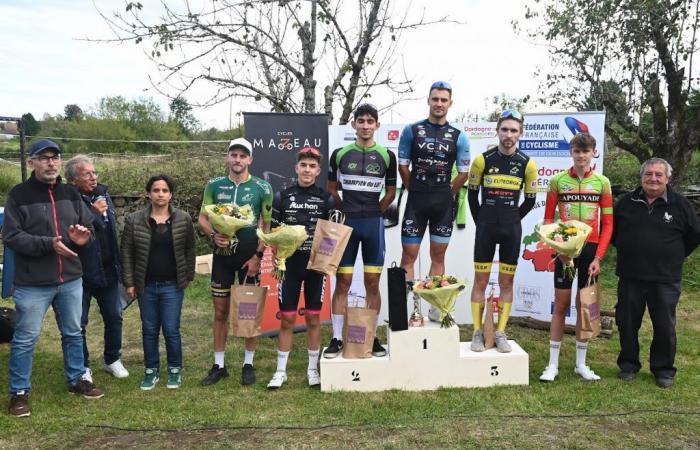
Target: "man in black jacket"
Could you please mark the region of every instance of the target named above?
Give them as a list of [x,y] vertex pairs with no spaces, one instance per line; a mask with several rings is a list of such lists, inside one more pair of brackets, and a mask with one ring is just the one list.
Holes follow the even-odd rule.
[[648,307],[653,327],[653,337],[650,350],[650,370],[654,374],[658,387],[665,388],[672,386],[676,369],[674,365],[676,346],[676,308],[681,291],[681,278],[683,261],[700,243],[700,225],[696,215],[687,199],[672,190],[668,185],[672,172],[670,164],[661,158],[652,158],[643,163],[640,173],[642,186],[621,198],[615,206],[613,243],[618,251],[616,272],[619,278],[616,311],[616,320],[620,334],[621,349],[617,362],[620,369],[619,378],[631,382],[640,368],[638,334],[645,308]]
[[70,392],[89,398],[101,398],[104,394],[90,382],[82,378],[85,372],[80,325],[82,306],[82,266],[77,252],[91,240],[93,229],[89,212],[74,189],[60,182],[61,155],[59,146],[50,140],[39,140],[31,148],[28,164],[33,170],[31,177],[26,181],[15,186],[9,193],[5,208],[4,241],[15,253],[14,301],[16,306],[16,327],[11,346],[9,365],[10,414],[16,417],[25,417],[31,415],[28,400],[34,347],[40,335],[43,319],[49,306],[53,308],[61,335],[64,358],[64,371]]
[[98,176],[91,159],[85,155],[76,155],[65,163],[65,174],[68,182],[76,187],[85,205],[91,213],[96,238],[79,253],[83,269],[83,297],[81,327],[83,338],[83,350],[86,369],[86,378],[91,381],[89,353],[85,336],[88,323],[90,306],[92,298],[96,298],[104,324],[104,338],[103,369],[117,378],[125,378],[129,375],[120,358],[122,343],[122,308],[119,287],[120,274],[119,251],[117,242],[115,210],[106,186],[97,182]]

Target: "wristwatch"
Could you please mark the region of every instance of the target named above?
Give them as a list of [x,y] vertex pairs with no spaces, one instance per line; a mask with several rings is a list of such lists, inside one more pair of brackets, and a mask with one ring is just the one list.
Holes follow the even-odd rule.
[[261,259],[263,258],[264,252],[262,251],[256,251],[255,255],[259,258]]

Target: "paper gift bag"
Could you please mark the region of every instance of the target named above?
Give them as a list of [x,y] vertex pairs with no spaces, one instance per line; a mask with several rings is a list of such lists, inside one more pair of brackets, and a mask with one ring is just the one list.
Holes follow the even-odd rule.
[[308,264],[307,269],[332,276],[336,273],[339,264],[352,233],[352,228],[343,224],[345,219],[342,213],[335,211],[328,220],[321,219],[317,221]]
[[344,326],[343,347],[343,357],[347,359],[369,358],[372,357],[372,352],[373,342],[375,335],[377,320],[377,311],[369,308],[348,307],[346,314]]
[[406,271],[394,262],[391,267],[387,270],[387,285],[389,312],[389,326],[392,331],[398,331],[407,330],[408,326],[407,298],[406,277]]
[[263,318],[265,302],[267,294],[267,287],[263,287],[243,284],[243,285],[233,286],[231,290],[230,309],[229,317],[231,333],[235,336],[240,337],[255,337],[261,334],[261,323]]
[[585,339],[590,339],[599,335],[601,327],[600,318],[600,294],[599,285],[590,275],[587,284],[587,285],[579,291],[580,300],[581,322],[581,329],[577,336],[578,340]]

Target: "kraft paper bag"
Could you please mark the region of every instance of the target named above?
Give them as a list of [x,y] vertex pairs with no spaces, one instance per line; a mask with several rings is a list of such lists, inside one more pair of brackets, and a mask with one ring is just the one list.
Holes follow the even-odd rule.
[[261,335],[261,323],[263,318],[265,302],[267,295],[267,287],[263,287],[245,284],[232,287],[231,292],[229,317],[231,334],[238,337],[255,337]]
[[317,221],[308,264],[307,269],[333,276],[336,272],[353,230],[352,228],[343,224],[344,220],[344,215],[339,212],[334,212],[328,220],[321,219]]
[[355,359],[368,358],[372,357],[372,348],[375,335],[377,320],[377,311],[369,308],[348,307],[347,309],[344,327],[343,346],[343,358],[350,359]]
[[600,334],[601,325],[600,318],[600,295],[599,284],[589,276],[587,285],[579,291],[580,300],[581,322],[581,329],[578,335],[578,339],[590,339],[596,337]]

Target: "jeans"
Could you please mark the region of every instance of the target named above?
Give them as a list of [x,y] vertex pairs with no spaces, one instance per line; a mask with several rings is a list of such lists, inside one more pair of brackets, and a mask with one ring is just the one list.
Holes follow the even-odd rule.
[[165,339],[168,367],[182,367],[182,349],[180,329],[180,322],[184,291],[177,288],[176,282],[155,282],[146,284],[143,294],[139,299],[140,312],[142,323],[142,329],[144,353],[144,363],[146,368],[160,369],[159,336],[161,328]]
[[105,287],[99,288],[94,288],[83,285],[81,329],[83,337],[83,352],[86,367],[89,367],[89,353],[85,337],[87,327],[89,318],[89,312],[93,296],[97,301],[104,325],[104,349],[103,358],[106,365],[111,364],[120,359],[120,355],[122,344],[122,309],[119,291],[119,286],[116,269],[112,267],[111,271],[106,269],[106,273],[109,284]]
[[9,365],[9,393],[13,394],[31,389],[31,377],[34,347],[41,333],[42,323],[49,306],[53,307],[58,327],[61,333],[64,362],[64,373],[69,385],[73,386],[84,372],[84,365],[80,324],[82,305],[82,279],[77,279],[60,285],[35,287],[29,286],[15,286],[14,299],[16,310],[16,327],[11,346]]

